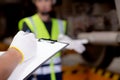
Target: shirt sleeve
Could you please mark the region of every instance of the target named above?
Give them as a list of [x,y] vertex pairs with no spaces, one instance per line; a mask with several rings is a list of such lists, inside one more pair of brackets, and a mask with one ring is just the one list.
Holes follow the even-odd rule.
[[31,31],[27,24],[24,22],[23,25],[23,29],[21,29],[25,32],[31,32]]

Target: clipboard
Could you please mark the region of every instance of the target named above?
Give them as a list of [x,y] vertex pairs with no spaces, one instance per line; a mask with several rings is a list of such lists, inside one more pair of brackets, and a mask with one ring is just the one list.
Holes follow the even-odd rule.
[[26,80],[31,74],[32,76],[32,73],[36,70],[44,63],[51,58],[58,52],[63,49],[67,46],[68,46],[68,44],[59,42],[52,40],[39,39],[38,43],[37,44],[37,48],[38,48],[36,56],[34,58],[23,63],[18,65],[14,71],[12,73],[8,79],[9,80]]

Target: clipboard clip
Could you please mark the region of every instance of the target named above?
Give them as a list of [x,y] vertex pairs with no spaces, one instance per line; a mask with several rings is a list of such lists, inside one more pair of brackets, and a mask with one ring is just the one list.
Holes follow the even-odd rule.
[[47,39],[41,38],[37,40],[41,42],[45,41],[49,43],[53,44],[57,42],[57,40]]

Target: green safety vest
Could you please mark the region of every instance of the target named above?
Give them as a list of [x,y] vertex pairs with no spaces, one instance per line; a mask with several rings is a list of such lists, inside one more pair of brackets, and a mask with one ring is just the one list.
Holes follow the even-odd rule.
[[[18,25],[19,26],[19,30],[22,30],[23,28],[23,23],[25,22],[29,28],[34,34],[35,32],[35,34],[38,39],[42,38],[47,39],[57,40],[60,33],[64,34],[65,32],[66,34],[66,21],[62,21],[54,18],[52,18],[52,30],[51,37],[47,30],[45,25],[38,15],[39,14],[36,14],[31,17],[28,17],[21,20],[20,21]],[[56,80],[54,68],[54,64],[52,60],[54,59],[51,59],[50,67],[51,71],[51,80]],[[60,57],[60,53],[59,53],[54,57]]]

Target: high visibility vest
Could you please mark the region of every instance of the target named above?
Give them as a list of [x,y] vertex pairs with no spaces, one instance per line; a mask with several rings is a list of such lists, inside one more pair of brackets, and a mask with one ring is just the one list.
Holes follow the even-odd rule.
[[[56,40],[58,39],[59,34],[63,34],[66,33],[66,21],[64,21],[57,19],[53,18],[51,19],[52,21],[52,25],[51,36],[47,30],[45,25],[38,15],[39,14],[36,14],[30,17],[25,18],[21,20],[20,21],[18,25],[19,26],[19,30],[22,30],[23,26],[24,21],[25,22],[29,28],[34,34],[35,32],[35,34],[38,39],[42,38]],[[51,80],[56,80],[56,78],[54,68],[54,64],[53,59],[55,58],[52,58],[51,60],[50,67],[51,72],[50,70],[51,74]],[[59,53],[54,57],[60,57],[60,53]]]

